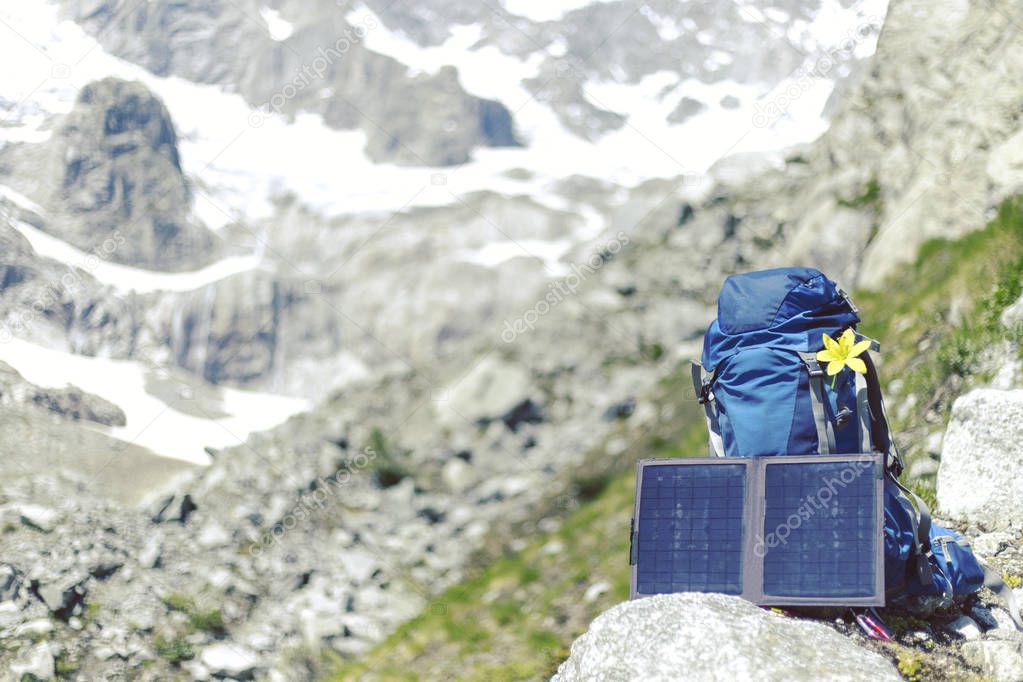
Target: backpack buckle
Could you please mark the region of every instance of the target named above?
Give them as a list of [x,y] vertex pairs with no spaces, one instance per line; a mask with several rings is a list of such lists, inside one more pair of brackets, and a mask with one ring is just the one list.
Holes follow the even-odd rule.
[[711,388],[717,376],[717,370],[712,371],[709,377],[705,377],[704,371],[701,365],[696,362],[692,362],[692,378],[694,390],[698,401],[700,405],[705,405],[711,401]]
[[799,354],[804,362],[811,378],[819,378],[825,376],[825,370],[817,359],[815,353],[804,353],[800,352]]
[[838,293],[844,300],[854,314],[859,315],[859,310],[848,293],[842,288],[838,288]]

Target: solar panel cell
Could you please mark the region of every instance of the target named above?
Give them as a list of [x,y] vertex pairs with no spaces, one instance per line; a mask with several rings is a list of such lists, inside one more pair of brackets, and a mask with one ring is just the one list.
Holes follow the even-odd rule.
[[771,596],[800,597],[868,597],[875,593],[875,576],[873,562],[876,538],[876,483],[872,467],[865,467],[849,462],[831,462],[818,464],[770,464],[766,465],[764,535],[767,540],[764,558],[764,594]]
[[646,467],[643,472],[644,494],[640,503],[638,541],[639,545],[638,592],[648,594],[684,591],[719,592],[736,595],[742,592],[742,558],[743,510],[746,491],[746,466],[737,464],[708,467],[676,466]]

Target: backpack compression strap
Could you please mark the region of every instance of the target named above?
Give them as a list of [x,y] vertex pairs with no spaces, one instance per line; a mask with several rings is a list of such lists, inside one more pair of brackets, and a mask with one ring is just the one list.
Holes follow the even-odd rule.
[[811,352],[807,353],[801,352],[799,354],[809,373],[809,379],[812,409],[818,437],[820,455],[828,455],[836,450],[836,444],[833,426],[827,418],[825,405],[827,400],[824,390],[824,369],[816,358],[816,353]]
[[1023,619],[1018,604],[1017,604],[1012,590],[997,573],[991,570],[988,566],[981,564],[984,572],[984,586],[992,591],[998,598],[1003,607],[1008,611],[1017,629],[1023,631]]

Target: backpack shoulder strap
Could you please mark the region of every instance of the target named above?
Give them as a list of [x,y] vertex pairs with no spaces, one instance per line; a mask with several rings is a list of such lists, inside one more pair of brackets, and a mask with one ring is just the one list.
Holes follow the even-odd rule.
[[709,456],[714,457],[721,457],[725,456],[723,441],[721,436],[717,413],[717,407],[712,388],[717,376],[717,367],[708,374],[699,362],[692,360],[691,373],[694,390],[698,401],[703,407],[706,415],[709,435]]
[[870,417],[870,426],[871,440],[874,450],[886,454],[886,469],[892,473],[896,479],[900,476],[904,468],[904,463],[896,445],[891,438],[890,428],[876,367],[868,352],[860,356],[868,369],[864,377],[867,393],[867,400]]
[[809,378],[812,409],[818,437],[820,455],[828,455],[836,450],[836,440],[833,426],[827,416],[825,407],[827,400],[824,390],[824,379],[825,371],[816,357],[816,353],[810,352],[800,352],[799,354],[809,373]]

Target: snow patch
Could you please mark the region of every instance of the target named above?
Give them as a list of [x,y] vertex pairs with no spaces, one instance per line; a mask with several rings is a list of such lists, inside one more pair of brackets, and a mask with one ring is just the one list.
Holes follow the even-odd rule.
[[13,221],[12,225],[29,243],[38,255],[87,272],[102,284],[109,286],[119,293],[135,292],[148,293],[160,291],[175,292],[193,291],[237,274],[251,270],[259,266],[261,260],[255,256],[242,256],[227,258],[196,271],[175,273],[167,273],[142,269],[110,262],[97,255],[85,252],[57,238],[21,221]]
[[60,388],[72,385],[118,405],[127,417],[127,426],[112,428],[88,425],[120,440],[145,447],[157,454],[198,464],[209,464],[209,458],[204,447],[223,448],[242,444],[251,433],[272,428],[310,407],[306,400],[204,385],[200,390],[219,397],[214,418],[202,418],[182,411],[193,397],[186,392],[169,404],[146,390],[147,379],[166,379],[168,372],[139,362],[75,355],[14,339],[0,346],[0,359],[12,366],[28,381],[40,387]]
[[495,267],[509,260],[519,257],[535,258],[541,261],[548,275],[552,277],[562,277],[570,271],[560,260],[575,245],[573,240],[563,239],[559,240],[512,240],[492,242],[476,249],[465,249],[456,254],[455,259],[490,268]]
[[613,0],[504,0],[503,4],[507,11],[535,22],[558,21],[572,11],[600,2],[608,2]]
[[260,14],[266,25],[271,38],[276,41],[283,41],[290,37],[294,31],[294,25],[283,19],[278,11],[265,6],[260,9]]

